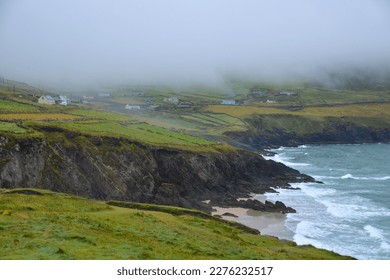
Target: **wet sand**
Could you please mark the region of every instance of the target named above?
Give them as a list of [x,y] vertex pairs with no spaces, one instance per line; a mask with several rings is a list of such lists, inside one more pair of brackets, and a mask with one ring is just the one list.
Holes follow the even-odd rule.
[[[256,211],[256,210],[241,208],[235,208],[213,207],[214,210],[213,215],[221,215],[225,219],[238,222],[243,224],[252,228],[258,229],[262,235],[266,235],[275,236],[281,239],[293,240],[294,233],[285,226],[286,214],[278,213]],[[225,213],[229,213],[233,214],[238,217],[225,216],[223,214]]]

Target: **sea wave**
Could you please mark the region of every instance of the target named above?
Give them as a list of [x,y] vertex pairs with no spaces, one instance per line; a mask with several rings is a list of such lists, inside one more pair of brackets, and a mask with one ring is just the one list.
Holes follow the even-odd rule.
[[294,240],[298,245],[311,244],[319,248],[324,248],[324,244],[321,243],[318,239],[318,237],[323,235],[324,233],[321,229],[317,228],[316,224],[312,222],[306,221],[302,221],[298,223],[294,237]]
[[379,240],[381,243],[380,247],[385,250],[389,250],[390,249],[390,245],[387,241],[384,235],[383,231],[375,227],[370,225],[366,225],[365,227],[364,225],[364,230],[368,233],[371,238]]
[[374,177],[365,177],[353,176],[353,175],[349,173],[339,177],[342,179],[347,179],[364,180],[378,180],[382,181],[386,180],[390,180],[390,176]]
[[370,205],[356,204],[358,203],[352,204],[346,204],[336,203],[332,201],[328,200],[322,200],[321,203],[326,206],[327,212],[336,217],[341,218],[355,219],[359,220],[374,217],[390,217],[390,213],[387,209]]
[[270,160],[271,160],[282,163],[286,165],[291,167],[304,166],[310,166],[312,165],[308,163],[304,163],[292,162],[288,160],[292,160],[295,159],[291,157],[287,157],[282,155],[277,154],[273,156],[263,156],[265,159]]
[[318,198],[320,197],[332,195],[336,193],[336,190],[334,189],[326,188],[322,188],[308,187],[307,184],[301,188],[305,194],[314,198]]

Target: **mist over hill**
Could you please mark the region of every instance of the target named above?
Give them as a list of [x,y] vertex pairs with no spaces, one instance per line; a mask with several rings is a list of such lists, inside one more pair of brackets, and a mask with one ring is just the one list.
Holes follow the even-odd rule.
[[0,74],[8,79],[24,81],[32,84],[59,87],[71,87],[128,84],[181,85],[203,84],[210,86],[223,85],[226,75],[253,80],[284,82],[294,80],[308,80],[334,87],[362,88],[388,84],[390,55],[390,38],[387,34],[390,27],[390,4],[384,0],[334,1],[256,1],[252,0],[240,1],[180,1],[176,0],[118,1],[58,1],[39,0],[35,1],[1,1],[0,6]]

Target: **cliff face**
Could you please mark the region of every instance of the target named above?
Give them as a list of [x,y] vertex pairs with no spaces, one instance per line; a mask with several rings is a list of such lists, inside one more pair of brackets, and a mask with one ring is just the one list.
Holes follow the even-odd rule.
[[[390,142],[390,129],[385,124],[380,127],[375,127],[352,122],[347,119],[332,117],[327,117],[320,121],[313,119],[295,116],[293,119],[295,124],[288,130],[274,127],[269,129],[265,124],[262,117],[258,116],[245,120],[249,126],[249,130],[244,132],[231,132],[225,133],[230,137],[242,145],[247,145],[247,148],[256,149],[273,148],[283,146],[295,146],[305,144],[352,144],[365,143]],[[310,131],[303,132],[307,127],[311,128]],[[289,117],[281,116],[280,119]]]
[[127,140],[105,137],[97,137],[69,134],[62,132],[51,132],[47,138],[25,138],[21,139],[4,136],[0,137],[0,188],[25,187],[42,188],[94,198],[107,200],[111,199],[172,205],[190,208],[207,209],[202,200],[211,199],[221,196],[229,198],[246,196],[251,192],[261,193],[277,185],[285,185],[289,182],[312,179],[288,167],[272,161],[267,161],[256,154],[244,151],[202,154],[183,151],[152,148],[133,143]]

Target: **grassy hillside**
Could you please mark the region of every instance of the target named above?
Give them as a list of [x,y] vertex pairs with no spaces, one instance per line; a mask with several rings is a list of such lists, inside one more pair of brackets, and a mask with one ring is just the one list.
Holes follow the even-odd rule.
[[298,246],[292,242],[278,240],[274,238],[253,234],[226,222],[196,211],[164,206],[151,206],[139,204],[130,204],[126,206],[141,209],[133,209],[111,206],[104,202],[36,189],[20,189],[8,190],[0,189],[0,259],[345,259],[345,257],[309,246]]
[[[22,137],[30,135],[40,135],[44,137],[40,132],[44,127],[53,129],[58,129],[85,134],[97,136],[108,136],[112,137],[125,138],[151,146],[199,152],[217,152],[225,150],[233,150],[233,148],[222,144],[217,144],[211,141],[177,131],[178,129],[172,127],[156,126],[153,121],[146,123],[141,119],[135,119],[130,116],[123,113],[110,112],[93,105],[90,109],[81,105],[66,106],[54,105],[51,106],[39,104],[30,100],[31,96],[25,94],[19,91],[13,92],[4,90],[0,90],[0,132],[17,134]],[[214,127],[224,121],[218,119],[214,121]]]
[[[90,92],[88,104],[79,104],[65,107],[57,105],[52,106],[37,104],[37,96],[45,92],[17,83],[15,88],[0,88],[0,113],[1,131],[15,132],[20,134],[24,131],[30,133],[38,126],[49,126],[92,135],[109,135],[115,137],[124,137],[147,145],[200,152],[211,152],[233,149],[217,143],[236,143],[228,136],[253,130],[253,118],[261,119],[261,126],[269,134],[276,130],[291,134],[307,135],[313,133],[320,133],[331,121],[333,126],[349,124],[370,129],[386,129],[390,124],[390,92],[384,88],[377,90],[363,89],[359,90],[331,89],[303,83],[277,84],[239,81],[231,79],[227,81],[225,87],[217,88],[196,87],[176,89],[167,87],[134,87],[106,90],[111,93],[109,98],[99,98]],[[240,105],[232,106],[219,104],[224,99],[234,99]],[[140,104],[143,110],[125,110],[125,104]],[[168,97],[175,97],[179,100],[178,104],[164,101]],[[280,92],[290,92],[291,96],[281,95]],[[184,104],[188,107],[175,107],[179,104]],[[267,103],[268,99],[276,103]],[[159,108],[154,110],[149,106]]]

